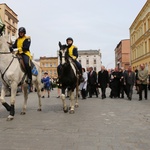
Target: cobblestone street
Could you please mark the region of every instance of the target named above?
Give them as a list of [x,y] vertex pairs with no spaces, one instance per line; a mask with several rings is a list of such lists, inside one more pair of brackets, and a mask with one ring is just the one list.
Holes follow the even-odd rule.
[[[29,98],[27,108],[27,112],[25,116],[20,115],[21,110],[23,102],[23,94],[21,93],[17,96],[16,101],[16,110],[15,119],[12,121],[6,121],[8,113],[1,104],[0,109],[0,150],[67,150],[149,150],[150,148],[150,100],[146,100],[138,101],[138,96],[134,90],[134,92],[132,101],[127,100],[127,98],[121,99],[109,99],[109,89],[107,89],[107,98],[103,100],[99,97],[94,96],[90,99],[83,100],[79,97],[79,108],[75,108],[75,114],[64,113],[62,109],[62,103],[60,98],[56,98],[57,96],[57,89],[54,89],[51,93],[50,98],[42,98],[42,112],[38,112],[37,109],[38,104],[37,100],[37,96],[35,92],[29,94]],[[9,101],[9,97],[6,97],[8,103]],[[149,96],[150,96],[150,91],[148,92]],[[68,98],[67,100],[68,104],[69,102]]]

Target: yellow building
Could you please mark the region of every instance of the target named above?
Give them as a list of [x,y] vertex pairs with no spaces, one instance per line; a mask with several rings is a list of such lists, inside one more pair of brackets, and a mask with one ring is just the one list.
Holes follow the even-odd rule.
[[57,72],[58,61],[58,57],[40,57],[40,67],[41,67],[43,74],[45,71],[48,72],[48,73],[52,79],[53,77],[54,79],[58,77]]
[[0,22],[1,22],[0,24],[5,24],[5,34],[9,36],[9,41],[7,42],[10,42],[10,38],[13,36],[17,37],[17,30],[18,18],[17,18],[18,16],[11,8],[6,5],[8,4],[3,3],[1,4],[0,5]]
[[131,64],[133,69],[135,70],[136,68],[138,69],[140,64],[145,64],[146,67],[149,71],[150,73],[150,0],[147,0],[147,1],[135,19],[130,28],[131,52]]

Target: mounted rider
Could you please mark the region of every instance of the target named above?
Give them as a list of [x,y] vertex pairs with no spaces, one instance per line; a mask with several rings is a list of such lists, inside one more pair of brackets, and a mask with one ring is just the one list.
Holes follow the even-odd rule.
[[79,71],[80,75],[81,77],[82,75],[82,68],[81,64],[77,61],[78,55],[78,51],[77,47],[73,45],[73,39],[70,37],[66,39],[67,46],[68,54],[74,61],[74,62],[76,65]]
[[13,50],[17,51],[17,54],[20,54],[22,56],[26,71],[27,75],[28,78],[26,82],[30,85],[31,85],[32,81],[31,63],[31,61],[32,57],[29,49],[30,47],[31,41],[30,36],[26,36],[26,29],[24,27],[20,27],[18,31],[18,36],[19,36],[15,41],[15,42],[10,49],[11,52],[15,51]]
[[[68,54],[70,58],[71,57],[73,60],[73,61],[77,67],[79,71],[79,78],[81,81],[82,77],[82,68],[81,64],[77,61],[78,55],[78,51],[77,47],[73,45],[73,39],[70,37],[69,36],[66,40],[67,46],[66,44]],[[59,78],[61,75],[61,65],[59,65],[57,70]]]

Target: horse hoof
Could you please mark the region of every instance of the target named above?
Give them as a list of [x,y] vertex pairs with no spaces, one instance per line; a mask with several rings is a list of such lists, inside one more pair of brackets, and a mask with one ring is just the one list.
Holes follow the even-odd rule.
[[36,110],[38,111],[42,111],[42,109],[40,108],[38,109]]
[[27,113],[25,112],[21,112],[20,115],[25,115]]
[[75,104],[75,108],[78,108],[80,106],[77,104]]
[[68,107],[64,107],[63,109],[64,113],[67,113],[68,111]]
[[76,112],[74,110],[70,110],[69,112],[70,114],[74,114]]
[[9,115],[7,118],[7,121],[10,121],[14,119],[14,116]]

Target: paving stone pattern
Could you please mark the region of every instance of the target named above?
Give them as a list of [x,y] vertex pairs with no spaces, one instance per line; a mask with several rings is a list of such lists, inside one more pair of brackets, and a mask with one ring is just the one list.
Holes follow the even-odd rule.
[[[60,98],[56,98],[57,96],[57,89],[51,90],[51,98],[42,98],[42,112],[37,111],[38,102],[37,100],[37,96],[35,92],[30,93],[27,108],[27,112],[25,116],[20,115],[21,110],[23,102],[23,95],[21,92],[16,98],[16,110],[15,119],[12,121],[6,121],[8,113],[1,104],[0,107],[0,150],[150,150],[150,99],[146,100],[138,101],[138,96],[134,90],[134,92],[132,101],[129,101],[126,97],[123,99],[110,99],[109,94],[110,90],[107,88],[107,98],[103,100],[99,97],[94,96],[85,100],[79,99],[79,108],[75,108],[75,114],[64,113],[62,109],[62,103]],[[6,97],[8,103],[10,97]],[[67,99],[67,103],[69,104],[69,99]],[[150,90],[149,92],[149,98],[150,96]]]

